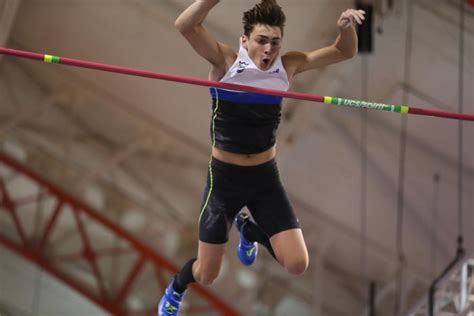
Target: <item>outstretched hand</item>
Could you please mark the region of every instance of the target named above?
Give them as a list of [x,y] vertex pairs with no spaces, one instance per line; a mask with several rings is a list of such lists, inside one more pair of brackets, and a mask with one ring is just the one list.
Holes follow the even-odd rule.
[[362,24],[365,19],[365,11],[361,10],[349,9],[345,11],[341,14],[341,15],[337,22],[337,26],[341,29],[344,29],[355,25],[355,23],[360,24]]

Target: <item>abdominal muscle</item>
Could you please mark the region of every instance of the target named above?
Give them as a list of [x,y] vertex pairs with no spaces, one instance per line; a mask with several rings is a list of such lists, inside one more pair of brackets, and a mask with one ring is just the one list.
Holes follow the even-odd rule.
[[264,152],[256,154],[238,154],[229,152],[219,149],[215,147],[212,148],[212,156],[217,159],[224,162],[236,165],[243,166],[253,166],[261,164],[271,160],[275,157],[276,151],[275,146]]

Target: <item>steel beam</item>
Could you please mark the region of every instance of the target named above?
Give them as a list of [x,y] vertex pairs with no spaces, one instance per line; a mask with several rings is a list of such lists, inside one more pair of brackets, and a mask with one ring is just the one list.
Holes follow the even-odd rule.
[[[140,310],[135,309],[127,304],[128,299],[139,296],[140,288],[137,283],[139,277],[155,284],[158,291],[152,295],[157,301],[162,294],[169,276],[177,272],[177,266],[93,209],[62,190],[26,167],[0,152],[0,167],[8,170],[8,178],[0,173],[0,212],[6,212],[13,223],[14,231],[0,232],[0,244],[43,269],[94,303],[108,313],[115,315],[151,315],[156,313],[156,302],[150,303]],[[51,207],[49,217],[41,228],[35,228],[36,233],[31,233],[26,228],[26,218],[31,218],[35,214],[19,214],[26,211],[22,206],[25,202],[9,184],[18,177],[39,189],[37,199],[27,199],[32,203],[38,203],[46,198],[56,201]],[[210,313],[227,316],[239,315],[236,311],[217,296],[198,284],[193,284],[189,290],[187,304],[182,310],[188,314],[206,315]],[[59,254],[52,241],[54,234],[64,230],[59,219],[68,212],[72,214],[72,225],[80,241],[67,248],[73,255],[67,260]],[[114,289],[107,285],[113,283],[100,264],[100,259],[106,256],[116,259],[125,252],[133,254],[135,259],[131,260],[131,266],[124,274],[124,278],[117,281],[118,286]],[[115,249],[100,250],[96,245],[101,238],[89,228],[91,224],[110,234],[122,244],[128,246]],[[78,264],[85,261],[90,269],[87,279],[95,282],[84,281],[84,272],[77,269]],[[28,212],[37,212],[41,207],[26,208]],[[147,271],[144,266],[151,266],[151,276]]]

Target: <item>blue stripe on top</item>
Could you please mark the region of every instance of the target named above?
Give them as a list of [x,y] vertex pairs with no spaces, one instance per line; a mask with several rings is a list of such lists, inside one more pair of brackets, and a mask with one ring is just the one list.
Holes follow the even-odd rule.
[[218,94],[218,99],[235,103],[242,104],[251,104],[274,105],[281,105],[283,97],[260,94],[254,93],[240,92],[222,89],[210,88],[211,97],[214,99],[216,98],[216,89]]

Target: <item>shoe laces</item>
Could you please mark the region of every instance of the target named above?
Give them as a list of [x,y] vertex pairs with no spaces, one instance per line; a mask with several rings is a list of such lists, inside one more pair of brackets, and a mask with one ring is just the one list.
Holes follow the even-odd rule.
[[178,309],[170,303],[168,302],[166,302],[165,309],[166,309],[166,313],[170,315],[171,315],[175,314],[173,313]]
[[175,300],[179,302],[181,301],[183,294],[181,293],[179,293],[175,291],[174,290],[172,295]]

